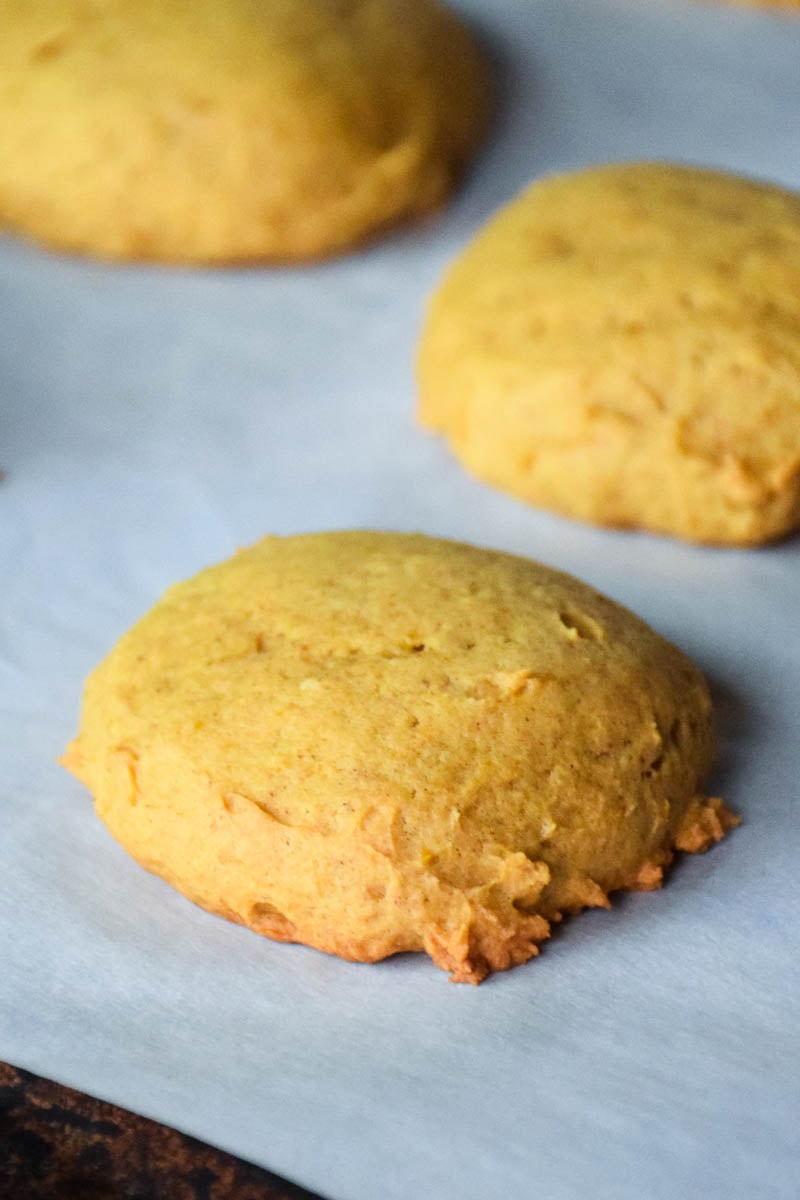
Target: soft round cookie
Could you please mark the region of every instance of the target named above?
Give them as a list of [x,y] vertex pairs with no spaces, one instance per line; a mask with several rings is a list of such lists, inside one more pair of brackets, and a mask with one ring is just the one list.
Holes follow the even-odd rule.
[[486,128],[489,104],[488,72],[468,30],[437,0],[79,0],[0,0],[0,223],[50,244],[113,258],[215,263],[253,260],[284,261],[309,259],[344,250],[392,223],[420,215],[442,203]]
[[93,792],[101,820],[134,857],[200,905],[277,940],[302,942],[350,960],[374,961],[400,951],[425,951],[457,981],[474,981],[530,958],[561,914],[607,903],[616,888],[656,888],[674,849],[702,851],[736,821],[718,800],[708,800],[699,791],[713,752],[709,694],[702,676],[684,656],[633,615],[570,576],[521,558],[417,535],[353,531],[267,539],[172,589],[118,644],[87,682],[79,733],[64,762]]
[[652,162],[598,167],[537,182],[489,222],[453,265],[430,305],[419,352],[420,418],[425,425],[444,434],[463,463],[476,475],[530,502],[602,525],[645,528],[701,542],[753,544],[780,537],[800,525],[800,196],[729,174]]

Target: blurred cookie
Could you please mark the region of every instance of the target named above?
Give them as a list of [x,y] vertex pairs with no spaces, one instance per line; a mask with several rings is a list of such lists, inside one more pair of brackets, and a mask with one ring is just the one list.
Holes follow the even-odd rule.
[[414,217],[442,204],[485,129],[488,107],[488,75],[470,33],[438,0],[225,0],[0,0],[0,223],[54,245],[114,258],[216,263],[255,260],[304,260],[344,250],[392,223]]
[[425,951],[457,981],[473,981],[531,958],[560,914],[607,903],[614,889],[656,887],[675,849],[704,850],[736,819],[699,791],[713,753],[709,695],[701,675],[685,657],[636,617],[571,577],[521,558],[417,535],[347,532],[267,539],[172,590],[122,640],[88,680],[79,733],[64,762],[94,793],[98,814],[132,855],[198,904],[277,940],[302,942],[348,959],[373,961],[400,951]]
[[430,306],[419,352],[420,416],[425,425],[444,434],[463,463],[478,476],[532,503],[598,524],[649,529],[703,542],[753,544],[780,537],[800,525],[800,197],[788,191],[723,173],[665,164],[630,164],[599,167],[539,181],[490,221],[453,265]]

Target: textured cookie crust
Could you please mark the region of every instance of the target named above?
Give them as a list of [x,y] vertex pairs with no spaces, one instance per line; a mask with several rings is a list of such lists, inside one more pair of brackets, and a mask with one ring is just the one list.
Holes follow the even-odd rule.
[[588,521],[620,527],[641,527],[701,542],[751,544],[777,538],[800,526],[800,197],[781,189],[721,173],[661,163],[602,166],[536,183],[489,223],[451,268],[430,306],[419,352],[420,418],[425,425],[444,434],[468,470],[524,500]]
[[348,959],[374,961],[399,951],[425,951],[456,980],[474,982],[530,958],[561,914],[607,903],[613,889],[657,887],[675,848],[699,852],[720,838],[735,818],[699,791],[713,754],[709,695],[693,664],[637,618],[575,579],[525,559],[416,535],[345,532],[267,539],[172,589],[120,642],[87,682],[79,733],[64,762],[93,792],[100,818],[135,858],[200,905],[277,940],[299,941]]
[[0,0],[0,223],[54,245],[113,258],[201,262],[308,259],[344,250],[386,226],[440,206],[485,130],[489,104],[488,75],[470,34],[438,0],[105,0]]

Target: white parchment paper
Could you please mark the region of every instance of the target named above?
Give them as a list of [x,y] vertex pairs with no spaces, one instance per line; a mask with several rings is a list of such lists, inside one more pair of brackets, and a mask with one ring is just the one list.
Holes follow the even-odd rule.
[[[424,298],[449,259],[496,206],[540,172],[614,158],[669,157],[730,167],[800,186],[800,18],[657,0],[471,0],[501,64],[503,107],[494,138],[453,207],[421,228],[399,233],[363,253],[312,269],[203,272],[111,267],[47,255],[9,238],[0,244],[0,460],[8,475],[0,488],[0,1057],[174,1125],[275,1170],[334,1200],[518,1200],[795,1200],[800,1191],[800,963],[797,800],[800,771],[800,540],[762,551],[728,552],[591,529],[531,510],[469,479],[439,444],[414,426],[411,356]],[[537,962],[474,988],[454,986],[423,957],[405,956],[374,967],[348,965],[305,948],[275,945],[201,912],[131,862],[94,817],[88,795],[53,762],[75,729],[83,677],[166,586],[264,534],[349,526],[420,529],[526,553],[578,574],[632,607],[696,658],[715,683],[722,748],[717,786],[747,822],[713,853],[680,863],[663,893],[632,897],[567,924]]]

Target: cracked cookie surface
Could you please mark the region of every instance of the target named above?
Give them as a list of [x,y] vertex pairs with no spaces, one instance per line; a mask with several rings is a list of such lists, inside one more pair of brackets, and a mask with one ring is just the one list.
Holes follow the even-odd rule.
[[420,419],[444,435],[469,471],[526,501],[598,524],[644,528],[704,543],[754,544],[780,537],[800,526],[800,196],[780,188],[713,171],[653,163],[604,166],[538,181],[492,220],[453,265],[431,303],[419,351]]
[[490,104],[488,71],[468,29],[436,0],[79,0],[0,0],[0,223],[56,246],[115,259],[146,259],[181,262],[294,261],[337,253],[397,222],[416,217],[443,203],[485,131]]
[[352,531],[267,539],[173,588],[118,644],[87,682],[79,733],[64,762],[93,792],[99,816],[134,857],[200,905],[278,940],[302,942],[351,960],[374,961],[399,951],[425,951],[457,981],[473,981],[531,958],[561,915],[608,902],[610,891],[656,888],[675,848],[699,852],[721,837],[735,818],[700,790],[713,756],[710,699],[703,677],[686,657],[631,614],[585,584],[527,559],[416,535]]

